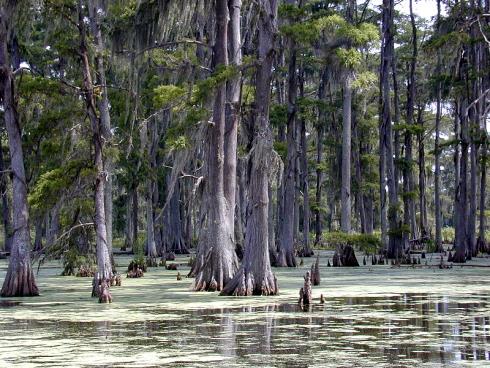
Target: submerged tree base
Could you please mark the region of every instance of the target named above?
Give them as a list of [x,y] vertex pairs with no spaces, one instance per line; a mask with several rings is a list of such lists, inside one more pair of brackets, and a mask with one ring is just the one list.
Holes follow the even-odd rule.
[[192,288],[195,291],[221,291],[229,281],[231,281],[238,267],[237,257],[233,248],[226,248],[226,247],[219,249],[220,252],[224,252],[224,254],[219,254],[218,249],[212,247],[207,250],[206,254],[197,259],[195,267],[190,273],[195,273],[195,279]]
[[34,275],[30,264],[18,264],[14,266],[10,265],[8,269],[7,273],[0,295],[3,297],[16,297],[37,296],[39,295],[39,291],[35,281]]
[[281,249],[278,255],[277,263],[276,266],[279,267],[297,267],[297,262],[295,257],[294,250],[287,250]]
[[277,295],[278,291],[277,280],[274,274],[270,270],[262,274],[255,274],[252,272],[246,270],[243,266],[230,282],[225,286],[220,295],[231,296],[250,296],[255,295],[264,296]]

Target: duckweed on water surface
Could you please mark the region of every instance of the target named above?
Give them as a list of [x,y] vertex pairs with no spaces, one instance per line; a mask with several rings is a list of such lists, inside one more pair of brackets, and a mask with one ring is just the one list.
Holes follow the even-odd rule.
[[[176,280],[177,272],[154,267],[141,279],[123,279],[123,286],[112,290],[114,303],[104,306],[90,298],[91,280],[86,278],[60,277],[61,266],[54,262],[41,267],[38,277],[41,297],[2,299],[0,305],[0,327],[4,332],[0,338],[0,367],[200,367],[222,365],[228,367],[246,367],[259,366],[282,367],[391,367],[490,366],[490,308],[488,294],[490,272],[488,268],[418,269],[383,266],[351,268],[326,268],[326,257],[321,258],[322,284],[312,289],[315,303],[308,313],[299,309],[296,303],[304,272],[311,265],[308,258],[301,269],[275,269],[280,288],[279,296],[245,298],[221,297],[216,293],[196,293],[189,290],[191,279]],[[129,257],[118,257],[119,271],[131,261]],[[6,262],[1,262],[0,278],[5,276]],[[326,296],[325,304],[319,304],[320,293]],[[188,269],[182,266],[179,271],[185,275]],[[184,265],[186,258],[182,257],[176,260]]]

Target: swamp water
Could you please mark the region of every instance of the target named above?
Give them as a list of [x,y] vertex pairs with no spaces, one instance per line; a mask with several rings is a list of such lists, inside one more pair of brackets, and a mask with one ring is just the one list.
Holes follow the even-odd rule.
[[[326,258],[321,259],[321,285],[313,288],[314,304],[309,312],[300,311],[296,304],[302,276],[315,259],[305,259],[305,266],[295,269],[275,269],[280,289],[280,296],[246,298],[220,297],[215,293],[196,293],[189,291],[190,279],[176,280],[177,271],[168,271],[163,268],[152,269],[141,279],[123,279],[123,287],[112,288],[114,304],[102,305],[90,298],[91,280],[87,278],[60,277],[61,266],[54,262],[43,265],[37,277],[42,296],[34,298],[18,298],[0,299],[0,367],[203,367],[207,366],[236,367],[414,367],[469,366],[490,367],[490,302],[488,295],[490,284],[490,268],[416,269],[408,268],[392,269],[388,266],[349,268],[326,268]],[[130,261],[130,257],[117,257],[120,272]],[[4,278],[7,264],[4,259],[0,264],[0,280]],[[320,293],[327,297],[324,305],[319,304]],[[185,275],[189,267],[180,267],[180,274]],[[176,261],[185,263],[188,258],[180,257]]]

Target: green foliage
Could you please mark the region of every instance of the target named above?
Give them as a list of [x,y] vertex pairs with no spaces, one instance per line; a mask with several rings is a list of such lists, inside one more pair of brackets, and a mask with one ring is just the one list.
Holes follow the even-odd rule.
[[287,121],[287,105],[283,104],[272,104],[270,108],[270,110],[269,119],[272,126],[277,127],[281,126],[286,125]]
[[154,89],[154,93],[153,102],[156,108],[166,107],[167,106],[175,103],[182,99],[186,92],[184,88],[178,86],[172,85],[160,85]]
[[85,177],[95,175],[94,169],[84,160],[72,160],[65,165],[55,169],[46,172],[41,175],[34,186],[29,195],[29,204],[34,210],[47,209],[54,205],[59,198],[62,192],[70,187],[71,184],[79,177]]
[[443,227],[441,230],[441,234],[443,243],[452,244],[454,243],[455,237],[455,229],[452,227]]
[[318,29],[314,27],[314,25],[310,22],[304,22],[300,23],[294,23],[289,25],[285,25],[281,27],[281,31],[283,35],[299,43],[305,44],[314,42],[318,38],[319,34]]
[[370,23],[362,23],[356,26],[351,24],[338,14],[334,14],[317,19],[315,25],[318,31],[324,31],[335,35],[335,37],[347,39],[353,46],[362,46],[379,39],[379,32],[376,26]]
[[382,245],[380,236],[375,234],[349,233],[339,232],[324,232],[322,235],[322,243],[326,245],[329,248],[334,248],[341,245],[350,245],[361,251],[371,253],[375,253],[380,249]]
[[225,66],[220,64],[209,78],[201,80],[197,83],[193,91],[192,98],[192,104],[197,104],[205,101],[213,93],[216,88],[224,83],[238,75],[239,71],[235,65],[231,65]]
[[74,247],[70,247],[67,252],[63,253],[63,269],[61,276],[75,276],[78,270],[81,266],[85,266],[91,269],[95,269],[96,264],[94,255],[86,255],[80,254],[78,248]]
[[287,143],[285,142],[275,141],[273,145],[274,150],[278,153],[283,161],[286,159],[287,155]]
[[352,84],[353,89],[364,90],[368,90],[374,87],[376,87],[376,85],[378,81],[378,76],[374,73],[370,71],[365,71],[357,74],[355,79]]
[[361,54],[357,49],[353,48],[340,48],[335,51],[335,52],[341,64],[346,67],[350,69],[352,69],[356,67],[361,64],[362,59],[362,55]]

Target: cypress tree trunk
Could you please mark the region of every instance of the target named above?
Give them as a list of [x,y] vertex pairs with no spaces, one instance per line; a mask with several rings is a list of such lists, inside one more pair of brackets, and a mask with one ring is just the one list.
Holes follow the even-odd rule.
[[[435,161],[434,194],[435,216],[435,244],[436,252],[440,252],[442,249],[442,217],[440,191],[440,154],[441,154],[439,145],[440,135],[441,109],[441,101],[442,97],[441,84],[439,81],[437,85],[436,114],[435,127],[435,145],[434,149]],[[438,28],[440,27],[441,5],[441,0],[437,0],[437,20]],[[441,71],[441,56],[438,50],[437,57],[437,74],[439,75]],[[421,236],[425,235],[421,228]]]
[[6,276],[0,293],[2,297],[21,296],[35,296],[39,295],[31,263],[31,242],[29,226],[26,179],[22,146],[21,129],[17,110],[12,69],[10,65],[10,58],[8,52],[8,37],[13,17],[16,10],[16,1],[8,1],[0,6],[0,97],[4,110],[4,119],[8,137],[12,176],[13,198],[13,218],[12,225],[15,230],[12,237],[11,252]]
[[93,284],[92,296],[99,296],[99,286],[105,283],[109,286],[112,273],[112,268],[111,259],[107,245],[106,217],[105,208],[105,190],[106,174],[104,170],[104,161],[103,157],[104,141],[102,133],[102,128],[100,119],[97,114],[94,92],[94,87],[90,67],[87,40],[87,36],[85,27],[82,2],[78,0],[79,29],[80,37],[79,54],[82,62],[83,84],[83,96],[85,101],[87,114],[91,125],[93,137],[94,151],[94,165],[96,170],[95,189],[95,219],[96,237],[97,271],[94,277]]
[[418,158],[419,178],[419,196],[420,218],[420,232],[421,236],[425,236],[428,234],[427,215],[426,183],[425,160],[425,147],[423,135],[423,106],[419,106],[417,114],[417,123],[420,127],[417,136],[419,152]]
[[453,262],[458,263],[463,263],[466,261],[467,241],[467,227],[466,223],[468,211],[467,181],[468,163],[468,148],[469,144],[468,129],[468,121],[466,113],[466,102],[463,98],[460,104],[459,115],[460,116],[459,120],[461,125],[459,138],[461,147],[461,151],[459,177],[456,188],[456,195],[455,210],[457,219],[455,229],[455,245],[456,251],[453,258]]
[[260,0],[259,37],[259,60],[262,61],[257,71],[256,81],[254,135],[251,154],[251,171],[249,184],[250,202],[251,203],[245,236],[245,252],[243,262],[235,277],[226,285],[221,294],[226,295],[272,295],[277,294],[278,290],[276,278],[272,272],[269,259],[268,214],[269,193],[268,186],[272,154],[272,135],[269,124],[270,87],[273,57],[273,41],[277,8],[276,0]]
[[[414,123],[414,108],[416,93],[416,74],[417,52],[417,32],[413,10],[413,0],[409,0],[409,4],[411,24],[412,28],[412,55],[409,65],[409,70],[407,94],[407,128],[405,134],[405,154],[404,177],[404,222],[409,227],[412,238],[417,238],[415,211],[415,202],[413,196],[413,192],[415,188],[412,165],[413,164],[412,149],[412,133],[410,129]],[[404,236],[405,244],[408,244],[408,234],[404,230]]]
[[[381,176],[386,175],[386,184],[388,188],[389,206],[388,212],[389,228],[389,241],[387,254],[389,258],[399,258],[401,254],[401,246],[400,231],[398,221],[398,205],[394,167],[392,136],[392,128],[389,74],[389,69],[393,61],[393,9],[394,7],[393,0],[383,0],[383,42],[382,51],[381,76],[381,129],[380,136],[382,149],[381,150],[385,155],[385,162],[380,167],[386,166],[386,173],[382,171]],[[385,188],[381,186],[382,198],[385,198],[384,192]]]
[[[216,93],[213,110],[213,122],[208,126],[207,151],[207,169],[205,195],[207,214],[206,223],[200,241],[195,268],[195,278],[193,287],[194,291],[220,291],[231,280],[237,269],[238,263],[234,247],[233,236],[230,226],[230,219],[229,204],[225,196],[224,186],[225,140],[225,126],[226,84],[222,83],[216,87]],[[226,0],[217,0],[215,8],[216,13],[215,42],[213,50],[213,64],[214,68],[228,65],[228,6]]]
[[158,255],[155,238],[154,210],[153,209],[153,194],[154,190],[153,185],[151,178],[147,178],[147,190],[146,207],[147,229],[146,250],[147,256],[150,261],[150,264],[155,262]]
[[[5,170],[5,165],[3,155],[3,145],[0,141],[0,193],[2,200],[2,219],[4,230],[4,251],[9,252],[11,251],[12,235],[12,228],[11,221],[10,208],[7,187],[8,189],[8,174]],[[2,95],[0,98],[4,98]]]
[[183,226],[181,218],[180,203],[180,183],[177,182],[174,187],[174,190],[170,199],[170,201],[164,213],[163,226],[163,243],[166,251],[171,251],[177,254],[188,254],[189,252],[183,236]]
[[[100,97],[97,101],[97,106],[99,111],[100,127],[104,142],[106,144],[112,141],[111,123],[107,85],[103,55],[105,51],[104,41],[102,37],[100,16],[105,13],[102,3],[98,0],[90,0],[88,6],[92,37],[94,38],[95,48],[96,82],[100,91]],[[107,154],[104,158],[104,168],[106,179],[104,186],[104,209],[107,235],[106,238],[108,251],[111,258],[111,264],[114,269],[114,262],[112,246],[113,208],[112,189],[112,177],[113,165],[112,158]]]
[[[315,245],[320,242],[322,230],[322,218],[320,208],[321,208],[322,198],[323,171],[321,165],[323,162],[323,151],[324,127],[326,115],[324,107],[319,107],[318,116],[318,121],[316,129],[317,131],[317,140],[316,171],[316,178],[315,211]],[[326,67],[322,72],[322,75],[318,91],[318,100],[322,102],[325,98],[327,73]]]
[[352,101],[352,97],[351,76],[349,71],[344,79],[343,92],[343,118],[342,141],[342,162],[341,203],[341,231],[349,233],[351,230],[351,123]]
[[[225,129],[224,164],[224,191],[225,197],[228,203],[228,215],[230,231],[234,236],[236,196],[237,178],[237,138],[240,113],[240,72],[237,75],[227,82],[226,123]],[[228,46],[228,52],[230,63],[236,66],[240,66],[242,61],[241,44],[240,19],[241,0],[228,0],[229,14],[228,31],[229,37]]]
[[[308,163],[307,150],[308,146],[306,132],[306,119],[301,116],[300,133],[300,156],[301,178],[300,183],[303,199],[303,225],[302,232],[303,238],[302,242],[303,247],[300,252],[302,257],[310,257],[313,255],[313,251],[311,250],[309,242],[310,222],[309,186]],[[304,98],[304,72],[303,70],[301,77],[300,96]]]
[[[296,162],[297,158],[296,145],[296,124],[297,77],[297,53],[295,41],[289,40],[290,56],[288,70],[288,99],[287,103],[288,107],[287,128],[287,154],[283,177],[283,201],[280,231],[279,238],[279,250],[277,267],[295,267],[296,263],[294,247],[295,227],[295,214],[296,193],[295,185],[296,179]],[[292,0],[287,3],[294,4],[297,2]]]
[[485,237],[485,227],[486,223],[485,208],[485,203],[487,172],[487,143],[488,139],[484,130],[483,129],[483,134],[485,134],[485,138],[484,143],[481,150],[481,158],[480,189],[479,219],[479,226],[478,247],[477,247],[480,252],[488,252],[488,249]]

